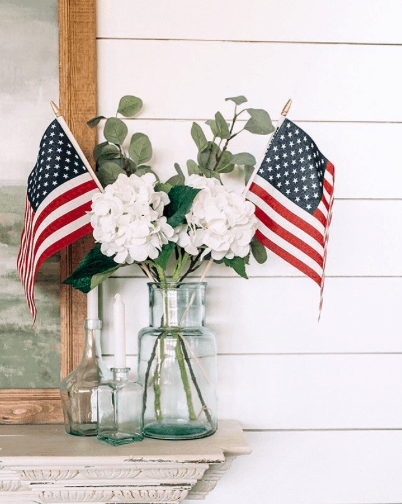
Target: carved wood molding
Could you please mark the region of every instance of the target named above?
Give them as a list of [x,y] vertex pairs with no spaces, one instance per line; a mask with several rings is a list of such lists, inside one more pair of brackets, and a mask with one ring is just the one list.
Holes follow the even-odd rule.
[[179,502],[186,498],[191,499],[204,499],[209,492],[214,489],[218,481],[229,468],[234,457],[230,457],[230,465],[227,461],[208,464],[204,462],[182,463],[169,461],[163,462],[153,461],[131,464],[129,468],[110,461],[107,468],[99,466],[88,469],[77,461],[67,467],[40,467],[39,463],[19,466],[13,465],[0,470],[0,503],[21,502],[30,501],[40,503],[87,502],[156,503]]
[[67,435],[62,426],[48,425],[0,427],[0,438],[2,449],[0,453],[0,504],[25,503],[50,504],[81,502],[106,503],[174,503],[189,499],[194,500],[204,499],[229,469],[235,457],[251,452],[238,422],[222,420],[215,435],[203,439],[175,442],[146,439],[142,442],[113,447],[94,438],[83,438]]

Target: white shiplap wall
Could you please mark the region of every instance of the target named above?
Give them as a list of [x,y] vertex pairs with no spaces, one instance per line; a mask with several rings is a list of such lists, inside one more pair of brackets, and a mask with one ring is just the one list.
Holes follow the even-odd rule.
[[[295,100],[289,116],[310,134],[337,169],[336,198],[330,244],[324,309],[320,325],[316,320],[317,289],[313,283],[273,256],[263,268],[251,264],[249,281],[236,278],[225,268],[214,268],[209,283],[209,323],[218,333],[220,417],[241,420],[254,454],[239,459],[207,500],[212,504],[256,502],[271,504],[387,504],[402,502],[402,390],[402,318],[400,306],[402,298],[402,163],[399,149],[402,130],[402,68],[401,0],[303,0],[255,0],[243,1],[197,0],[98,0],[98,64],[99,114],[114,114],[119,98],[125,94],[139,95],[146,103],[139,120],[126,120],[131,134],[139,130],[149,135],[154,147],[153,166],[164,180],[173,173],[173,161],[182,163],[196,154],[190,135],[191,122],[210,119],[218,108],[229,118],[231,110],[224,97],[245,94],[253,107],[266,108],[275,119],[289,96]],[[129,354],[136,355],[136,331],[148,323],[146,281],[134,272],[134,280],[118,276],[105,283],[103,291],[104,354],[114,353],[110,338],[110,297],[118,290],[134,309],[129,310]],[[258,159],[267,139],[245,134],[238,139],[238,149],[252,152]]]

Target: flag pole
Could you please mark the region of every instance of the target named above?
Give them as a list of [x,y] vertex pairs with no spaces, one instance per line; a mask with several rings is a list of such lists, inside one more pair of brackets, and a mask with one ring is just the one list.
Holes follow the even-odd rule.
[[57,106],[52,100],[51,102],[51,106],[57,120],[80,157],[85,167],[89,173],[99,189],[103,194],[104,190],[100,182],[85,156],[83,152],[64,119],[59,108]]
[[256,165],[254,170],[245,188],[244,189],[242,194],[245,195],[249,189],[262,163],[266,153],[275,135],[276,131],[280,128],[288,113],[292,104],[292,99],[289,99],[285,105],[282,110],[281,115],[275,126],[275,129],[271,135],[261,157],[259,161]]

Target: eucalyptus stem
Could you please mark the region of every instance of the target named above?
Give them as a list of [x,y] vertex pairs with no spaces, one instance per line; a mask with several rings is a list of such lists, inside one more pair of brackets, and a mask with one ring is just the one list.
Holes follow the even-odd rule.
[[180,342],[182,350],[183,355],[189,369],[190,374],[194,385],[196,389],[198,396],[202,406],[202,408],[205,412],[207,419],[212,427],[212,418],[210,414],[207,406],[203,398],[201,390],[199,386],[190,360],[187,351],[184,340],[182,336],[178,335]]
[[[227,149],[229,142],[232,138],[231,135],[233,131],[234,125],[238,116],[241,112],[238,114],[236,114],[237,108],[237,104],[235,107],[235,111],[231,126],[229,133],[229,137],[228,137],[222,150],[220,155],[216,157],[216,163],[214,167],[213,166],[213,170],[214,172],[219,165],[224,153]],[[221,141],[223,140],[222,138]]]
[[180,369],[181,377],[186,396],[187,403],[188,407],[190,421],[196,421],[197,419],[194,410],[190,385],[184,361],[181,342],[179,335],[175,333],[174,337],[176,340],[176,355],[178,363]]
[[162,420],[161,399],[161,393],[160,384],[162,368],[165,357],[164,350],[164,344],[166,333],[163,333],[160,338],[159,343],[159,350],[158,361],[156,365],[153,382],[154,384],[154,393],[155,397],[154,401],[156,418],[159,422]]
[[161,337],[161,335],[156,338],[151,354],[150,358],[148,362],[147,369],[145,374],[144,383],[143,404],[142,412],[143,422],[145,416],[147,397],[147,389],[150,372],[153,360],[154,360],[156,354],[156,350],[158,345],[159,340]]

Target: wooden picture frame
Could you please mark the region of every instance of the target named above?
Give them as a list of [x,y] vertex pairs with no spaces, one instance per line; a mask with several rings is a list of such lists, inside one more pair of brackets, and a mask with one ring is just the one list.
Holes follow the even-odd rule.
[[[59,0],[59,102],[61,110],[66,121],[89,161],[93,164],[92,152],[96,142],[96,131],[86,127],[86,121],[96,115],[96,0]],[[63,416],[59,389],[1,389],[0,394],[0,424],[63,423]],[[73,370],[80,361],[83,344],[83,324],[86,317],[86,296],[68,286],[62,284],[60,300],[61,342],[61,379]],[[92,246],[92,237],[86,237],[61,251],[60,275],[61,281],[69,275]]]

